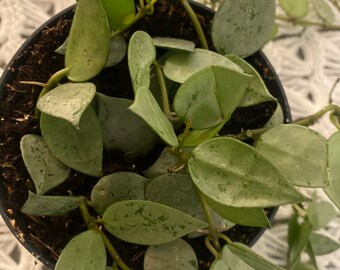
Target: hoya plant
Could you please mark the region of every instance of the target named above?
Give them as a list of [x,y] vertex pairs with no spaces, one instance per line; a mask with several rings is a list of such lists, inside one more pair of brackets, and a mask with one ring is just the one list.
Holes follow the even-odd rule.
[[[339,209],[340,181],[339,177],[340,135],[339,130],[329,140],[307,127],[329,111],[330,119],[338,130],[340,110],[338,105],[330,104],[315,114],[291,124],[283,124],[283,114],[277,99],[270,94],[259,74],[244,58],[259,50],[270,38],[274,24],[276,3],[271,0],[226,0],[219,6],[212,23],[211,40],[207,40],[198,18],[187,0],[179,0],[192,21],[200,41],[199,48],[192,41],[166,37],[156,37],[140,30],[126,35],[140,19],[153,14],[156,6],[161,0],[136,1],[130,0],[78,0],[68,39],[56,52],[65,55],[65,68],[55,73],[44,86],[36,105],[35,115],[40,121],[40,135],[28,134],[22,137],[20,145],[24,162],[35,185],[22,209],[25,214],[40,216],[64,215],[78,208],[87,229],[72,239],[63,250],[56,264],[56,270],[71,269],[130,269],[129,262],[123,260],[110,240],[111,235],[126,242],[148,246],[144,256],[144,269],[198,269],[199,265],[194,248],[184,240],[188,237],[205,237],[206,249],[214,258],[208,265],[209,269],[244,269],[277,270],[282,269],[253,252],[248,246],[231,240],[224,232],[236,224],[259,227],[270,227],[266,209],[292,203],[296,213],[290,224],[288,269],[301,268],[300,257],[302,251],[307,249],[311,264],[316,270],[315,256],[325,252],[317,249],[321,241],[332,247],[327,252],[337,249],[339,244],[312,231],[326,224],[335,211],[328,204],[303,195],[297,187],[322,188]],[[134,96],[133,100],[108,95],[98,92],[92,79],[107,67],[120,63],[126,56]],[[259,105],[269,101],[275,104],[272,116],[261,128],[243,131],[236,135],[221,132],[236,109]],[[146,157],[161,140],[163,150],[153,165],[141,172],[121,171],[105,175],[103,168],[103,151],[123,151],[130,159]],[[87,195],[52,196],[47,194],[67,180],[72,170],[98,180]],[[327,208],[329,213],[323,218],[318,214]]]

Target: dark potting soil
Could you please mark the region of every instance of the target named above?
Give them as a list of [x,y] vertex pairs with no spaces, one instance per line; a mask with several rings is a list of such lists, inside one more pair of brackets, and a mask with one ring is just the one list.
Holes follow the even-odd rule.
[[[66,38],[70,25],[70,19],[62,18],[55,26],[45,29],[37,42],[16,59],[22,63],[19,67],[11,70],[15,79],[8,84],[0,97],[0,189],[7,192],[1,192],[0,201],[11,220],[11,225],[19,232],[21,238],[28,243],[35,245],[48,260],[55,261],[67,243],[72,237],[87,229],[77,209],[64,216],[58,217],[40,217],[25,215],[20,211],[28,196],[28,190],[35,191],[34,185],[24,165],[20,152],[19,143],[22,136],[26,134],[40,134],[39,121],[33,117],[36,100],[42,88],[39,86],[21,83],[24,81],[32,81],[45,83],[51,75],[65,66],[63,56],[57,54],[53,51],[59,47]],[[193,40],[198,46],[198,40],[186,12],[179,6],[178,1],[158,1],[155,14],[143,20],[124,34],[127,38],[135,29],[147,30],[151,36],[168,36],[179,37]],[[105,70],[93,80],[99,91],[107,95],[133,99],[133,95],[126,58],[121,63],[112,68]],[[231,120],[223,129],[224,133],[236,134],[245,129],[251,129],[260,127],[269,119],[275,108],[275,104],[266,103],[255,107],[239,109],[233,114]],[[160,143],[154,150],[150,157],[137,160],[129,160],[123,153],[115,152],[104,152],[104,174],[122,171],[140,172],[155,161],[163,147]],[[89,198],[92,187],[96,184],[98,178],[90,177],[72,170],[71,175],[65,183],[51,191],[46,195],[81,195]],[[111,241],[126,263],[134,269],[142,269],[143,257],[146,247],[127,243],[110,236]],[[208,269],[213,257],[206,248],[202,238],[189,239],[190,244],[196,247],[201,269]],[[234,240],[249,243],[254,235],[258,232],[258,228],[236,226],[227,232],[228,236]],[[198,15],[206,34],[211,36],[207,29],[211,22],[212,14]]]

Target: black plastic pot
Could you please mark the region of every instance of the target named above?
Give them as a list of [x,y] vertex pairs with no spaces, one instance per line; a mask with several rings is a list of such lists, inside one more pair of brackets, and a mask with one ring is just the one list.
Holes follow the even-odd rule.
[[[56,260],[47,247],[37,241],[35,237],[31,235],[28,226],[27,218],[23,219],[23,215],[20,210],[16,211],[8,203],[6,199],[9,192],[15,192],[15,190],[9,190],[5,183],[3,172],[0,175],[0,213],[9,228],[18,240],[38,259],[48,267],[54,268]],[[40,38],[43,32],[55,25],[62,18],[71,19],[73,15],[74,6],[67,9],[55,16],[35,31],[32,35],[22,46],[14,56],[8,65],[0,80],[0,101],[5,99],[7,89],[7,85],[15,79],[21,66],[25,65],[27,60],[31,54],[31,49]],[[291,122],[291,117],[288,102],[280,82],[273,68],[263,53],[260,51],[247,58],[247,59],[257,70],[262,76],[269,90],[279,101],[283,110],[285,122]],[[245,243],[249,245],[253,245],[263,233],[266,229],[258,228],[252,228],[248,233]],[[213,17],[213,11],[204,6],[196,3],[192,3],[195,10],[204,16]],[[277,209],[269,209],[269,219],[273,219]],[[6,149],[2,149],[0,145],[0,155],[6,155]],[[4,131],[0,127],[0,139]],[[0,108],[0,117],[2,109],[4,108]]]

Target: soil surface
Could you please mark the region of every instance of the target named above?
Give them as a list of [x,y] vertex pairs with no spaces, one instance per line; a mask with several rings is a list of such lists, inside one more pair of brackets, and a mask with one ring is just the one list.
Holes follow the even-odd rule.
[[[22,241],[35,246],[35,253],[46,258],[52,267],[66,243],[74,236],[86,228],[78,210],[73,211],[67,215],[60,217],[40,217],[24,215],[20,210],[28,197],[28,190],[35,191],[34,185],[23,163],[19,146],[20,139],[25,134],[40,134],[39,123],[33,116],[36,101],[42,87],[22,83],[22,81],[33,81],[45,83],[52,74],[64,67],[64,57],[53,52],[62,44],[68,33],[70,26],[70,18],[64,16],[53,26],[45,27],[34,44],[29,46],[16,60],[19,64],[14,64],[10,71],[13,81],[8,82],[0,94],[0,198],[3,208]],[[141,21],[129,31],[125,33],[126,38],[136,29],[148,30],[151,36],[168,36],[186,38],[194,41],[199,46],[198,42],[191,23],[185,11],[179,6],[178,1],[159,1],[155,14]],[[133,94],[126,59],[114,67],[106,70],[93,79],[99,91],[107,95],[132,98]],[[268,103],[251,108],[239,109],[233,114],[231,121],[224,127],[223,132],[237,134],[243,129],[257,128],[267,121],[275,108],[275,104]],[[122,153],[114,152],[104,152],[104,174],[121,171],[139,172],[148,167],[157,158],[162,148],[162,144],[154,149],[150,158],[139,160],[130,160]],[[66,195],[70,193],[89,197],[92,188],[99,178],[90,177],[72,170],[71,176],[65,183],[48,193],[48,195]],[[142,269],[144,246],[127,244],[111,236],[113,244],[126,262],[134,269]],[[258,228],[237,226],[226,233],[233,239],[249,244],[253,236],[259,232]],[[188,241],[191,245],[198,246],[197,252],[200,264],[200,269],[208,269],[213,258],[205,247],[203,239],[199,238]],[[200,21],[209,37],[208,27],[211,23],[212,15],[205,17],[199,15]],[[273,76],[266,69],[267,81],[273,80]],[[255,58],[251,61],[256,62]]]

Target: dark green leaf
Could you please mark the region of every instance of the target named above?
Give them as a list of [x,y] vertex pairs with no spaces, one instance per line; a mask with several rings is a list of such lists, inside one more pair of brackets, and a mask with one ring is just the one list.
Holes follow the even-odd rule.
[[226,54],[231,53],[243,57],[250,55],[258,50],[269,40],[275,20],[275,11],[276,3],[272,0],[241,0],[237,1],[231,0],[225,0],[220,5],[214,17],[212,27],[212,37],[214,45],[217,51],[222,54]]
[[70,69],[67,76],[72,81],[80,82],[89,80],[98,74],[104,66],[106,62],[109,50],[110,36],[110,31],[106,16],[105,11],[100,0],[82,0],[78,2],[71,28],[67,45],[65,60],[65,66]]
[[135,1],[133,0],[101,0],[107,16],[108,22],[110,26],[111,29],[116,30],[120,30],[124,29],[130,25],[134,20],[135,14]]
[[181,237],[191,232],[208,226],[206,223],[201,221],[170,207],[149,201],[130,200],[115,203],[107,208],[103,216],[103,223],[106,229],[115,236],[127,242],[148,245],[157,245],[172,241]]
[[85,111],[80,121],[79,129],[77,129],[71,125],[68,121],[51,116],[43,113],[41,114],[40,123],[41,131],[44,139],[49,148],[52,152],[61,162],[74,169],[92,176],[102,176],[102,160],[103,142],[101,129],[99,120],[92,107],[90,105]]
[[289,203],[298,203],[307,199],[301,194],[280,175],[274,166],[261,155],[255,149],[248,145],[232,138],[222,137],[224,138],[214,138],[200,145],[194,149],[188,163],[190,174],[194,182],[197,186],[206,196],[215,201],[228,206],[239,207],[269,207]]
[[48,148],[41,136],[30,134],[26,134],[28,135],[23,136],[20,142],[20,146],[23,160],[28,171],[35,185],[37,194],[41,195],[59,185],[67,179],[71,169],[67,167],[58,160],[52,153]]
[[82,270],[106,270],[106,252],[104,244],[101,235],[97,232],[93,230],[88,230],[74,237],[66,246],[63,250],[58,260],[56,265],[55,270],[69,270],[73,269]]
[[313,251],[316,256],[325,255],[331,253],[340,248],[340,244],[339,241],[336,241],[324,235],[316,233],[311,233],[310,237],[309,238],[312,248]]
[[44,216],[59,216],[64,215],[80,206],[82,199],[81,197],[63,196],[51,196],[37,195],[29,191],[29,195],[28,199],[24,205],[22,209],[23,213],[31,215]]

